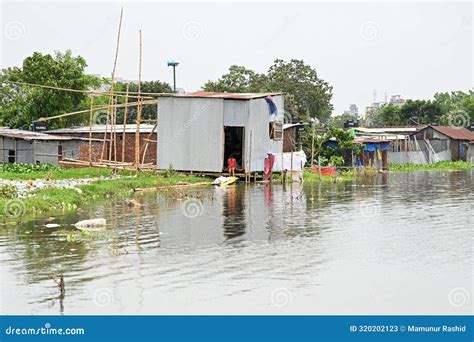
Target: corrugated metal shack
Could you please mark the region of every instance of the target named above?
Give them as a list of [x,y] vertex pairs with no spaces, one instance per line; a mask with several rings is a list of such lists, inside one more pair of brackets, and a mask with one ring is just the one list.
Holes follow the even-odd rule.
[[425,157],[427,163],[436,162],[446,160],[464,160],[464,161],[468,160],[468,153],[470,146],[470,141],[474,140],[474,133],[468,129],[463,127],[456,127],[442,126],[428,125],[413,135],[415,139],[419,142]]
[[20,130],[16,129],[0,128],[0,163],[41,163],[58,164],[62,158],[68,158],[77,159],[79,156],[80,145],[84,143],[81,139],[72,137],[58,136],[37,132]]
[[282,153],[283,118],[284,100],[282,93],[227,93],[195,92],[160,98],[158,106],[158,124],[157,165],[159,169],[165,169],[172,166],[175,170],[219,173],[224,171],[227,166],[227,159],[232,154],[237,161],[239,173],[260,172],[264,170],[264,159],[268,153]]

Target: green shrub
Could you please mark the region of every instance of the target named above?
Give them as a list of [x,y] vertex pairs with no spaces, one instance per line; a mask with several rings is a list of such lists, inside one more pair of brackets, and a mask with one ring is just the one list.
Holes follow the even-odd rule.
[[60,166],[51,164],[32,164],[10,163],[6,163],[4,164],[0,164],[0,173],[19,173],[21,174],[37,172],[48,172],[60,170],[62,169]]
[[3,199],[9,199],[16,198],[17,196],[17,191],[15,186],[11,185],[4,185],[0,186],[0,198]]

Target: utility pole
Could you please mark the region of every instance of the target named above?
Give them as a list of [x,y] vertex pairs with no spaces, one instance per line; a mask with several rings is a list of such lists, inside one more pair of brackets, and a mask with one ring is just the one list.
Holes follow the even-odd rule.
[[180,63],[173,60],[170,61],[168,61],[167,64],[168,67],[171,66],[173,67],[173,90],[175,94],[176,92],[176,66],[180,65],[178,64]]

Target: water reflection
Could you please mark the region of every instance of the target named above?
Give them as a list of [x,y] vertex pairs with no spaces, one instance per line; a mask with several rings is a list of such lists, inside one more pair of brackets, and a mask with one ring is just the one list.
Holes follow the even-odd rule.
[[[242,184],[236,187],[195,189],[190,193],[172,197],[154,193],[136,195],[137,205],[131,205],[122,200],[114,200],[57,216],[53,219],[39,218],[17,224],[3,222],[0,231],[1,287],[5,313],[65,313],[181,313],[194,305],[211,313],[227,312],[246,313],[245,307],[252,306],[273,313],[271,303],[266,299],[276,286],[290,289],[295,305],[293,313],[344,313],[348,304],[357,313],[363,310],[392,313],[389,309],[422,307],[431,313],[444,313],[455,309],[444,301],[452,286],[471,288],[472,248],[473,171],[461,172],[429,172],[391,173],[349,182],[293,184]],[[71,225],[80,220],[105,216],[108,223],[107,230],[99,234],[73,238],[68,235],[75,231]],[[95,305],[93,294],[99,287],[114,293],[114,300],[105,307]],[[187,198],[195,198],[202,202],[202,210],[195,216],[184,215],[183,204]],[[416,283],[423,291],[414,298],[404,281]],[[64,274],[65,291],[61,292],[54,280]],[[60,223],[60,228],[46,228],[45,223]],[[370,307],[360,293],[370,293]],[[467,313],[461,306],[455,314]]]

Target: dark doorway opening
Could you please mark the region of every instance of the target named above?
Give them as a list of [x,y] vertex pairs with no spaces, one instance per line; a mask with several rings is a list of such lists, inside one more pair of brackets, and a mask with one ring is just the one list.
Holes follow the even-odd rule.
[[244,169],[243,160],[244,132],[244,127],[238,127],[224,126],[224,132],[225,136],[224,145],[224,163],[223,170],[227,172],[227,161],[230,156],[232,156],[236,159],[237,165],[237,171],[241,171]]
[[16,155],[15,150],[8,150],[8,163],[15,163],[16,161]]

